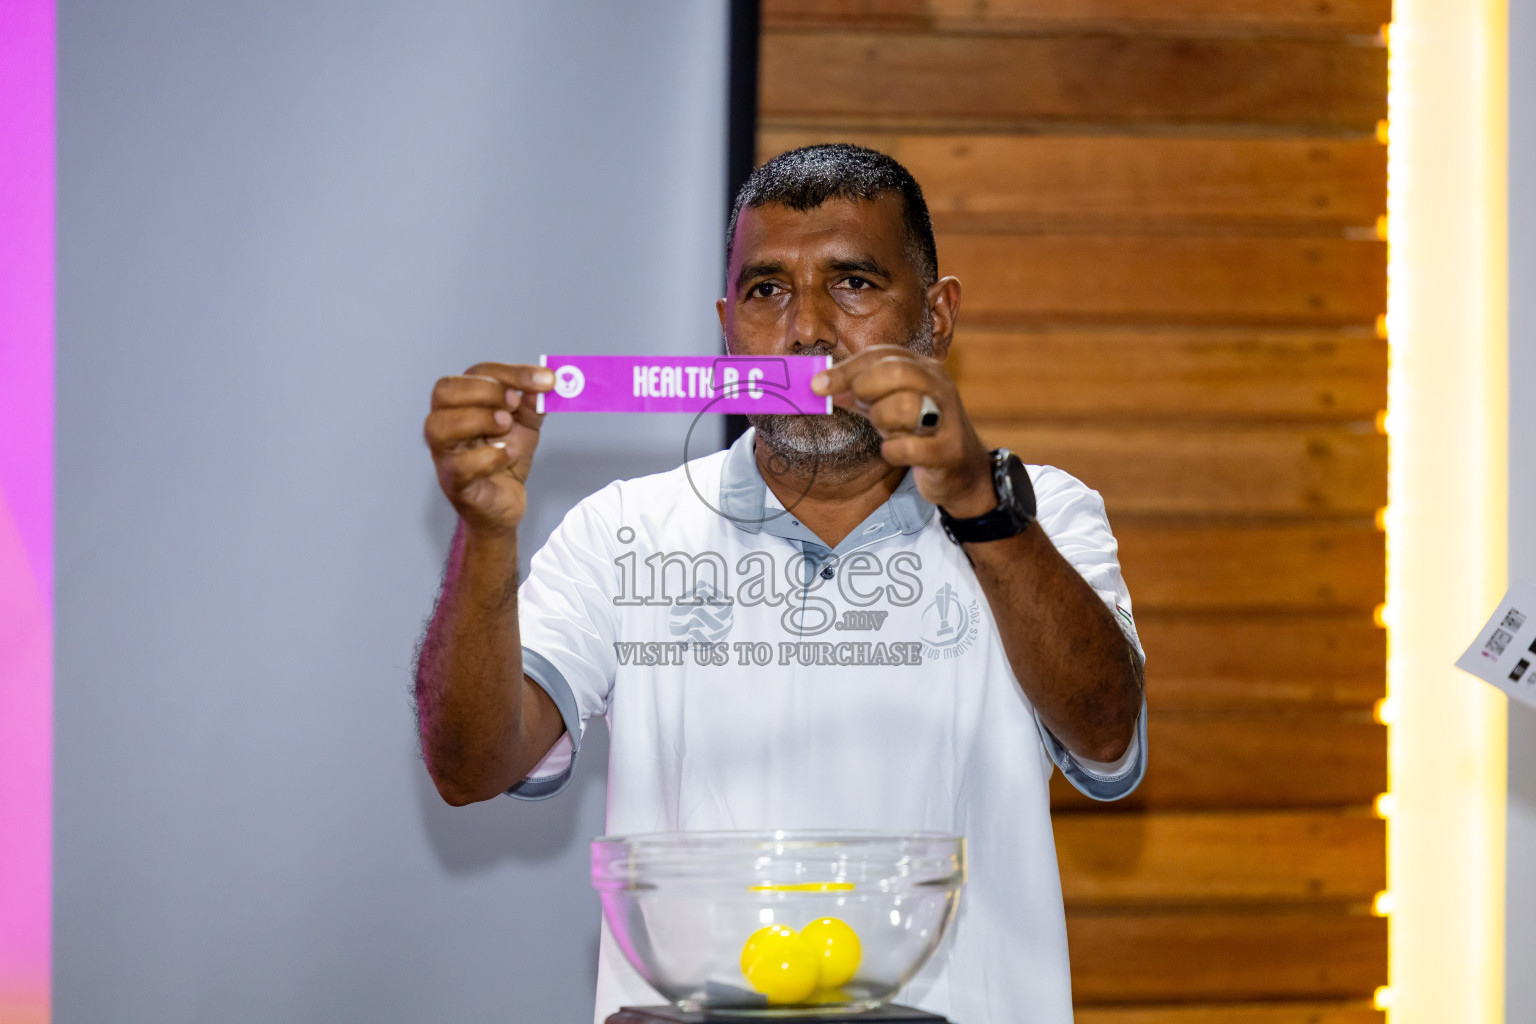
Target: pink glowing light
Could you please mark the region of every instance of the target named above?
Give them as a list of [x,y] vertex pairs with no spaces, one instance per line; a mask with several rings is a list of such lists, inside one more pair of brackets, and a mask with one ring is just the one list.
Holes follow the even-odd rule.
[[51,902],[51,784],[53,525],[54,193],[55,11],[53,0],[8,0],[0,5],[0,225],[0,414],[0,1023],[41,1024],[49,1017]]

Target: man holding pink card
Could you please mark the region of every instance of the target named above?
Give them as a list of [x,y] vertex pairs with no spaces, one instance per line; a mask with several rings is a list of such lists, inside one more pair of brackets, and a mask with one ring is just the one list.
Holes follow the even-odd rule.
[[[1053,766],[1094,799],[1117,800],[1141,781],[1147,755],[1141,648],[1101,499],[1069,474],[982,444],[944,367],[961,305],[961,282],[940,275],[930,219],[917,182],[891,158],[860,147],[831,144],[787,152],[756,170],[738,195],[728,234],[726,295],[716,305],[730,356],[714,359],[548,355],[524,365],[483,363],[437,382],[424,429],[443,490],[461,517],[441,595],[422,645],[416,687],[423,753],[439,793],[455,806],[500,795],[551,797],[568,781],[586,727],[601,716],[611,732],[607,828],[614,834],[680,830],[833,828],[964,833],[969,847],[968,886],[946,944],[902,994],[902,1001],[968,1024],[1024,1019],[1064,1024],[1072,1019],[1064,920],[1046,788]],[[518,533],[540,432],[578,411],[742,412],[753,425],[732,447],[655,476],[615,482],[573,508],[517,584]],[[596,1019],[624,1005],[658,1001],[603,931]]]

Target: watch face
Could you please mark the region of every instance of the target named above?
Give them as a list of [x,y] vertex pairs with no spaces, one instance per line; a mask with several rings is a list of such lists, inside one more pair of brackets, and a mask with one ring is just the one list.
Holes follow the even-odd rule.
[[1014,504],[1026,511],[1031,518],[1036,514],[1036,509],[1033,488],[1026,467],[1016,454],[1010,453],[1007,458],[1003,467]]

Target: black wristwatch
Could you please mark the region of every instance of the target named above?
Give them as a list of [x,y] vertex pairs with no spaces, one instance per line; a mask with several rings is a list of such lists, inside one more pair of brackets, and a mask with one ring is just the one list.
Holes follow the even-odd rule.
[[991,469],[994,488],[999,502],[998,507],[979,516],[961,519],[953,518],[940,506],[939,511],[942,526],[949,538],[957,544],[976,543],[1002,539],[1023,533],[1036,518],[1037,510],[1035,493],[1027,471],[1020,458],[1005,447],[991,451]]

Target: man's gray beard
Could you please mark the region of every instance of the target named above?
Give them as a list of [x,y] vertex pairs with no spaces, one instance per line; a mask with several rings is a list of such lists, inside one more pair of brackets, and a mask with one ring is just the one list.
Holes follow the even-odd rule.
[[[851,468],[878,459],[883,438],[866,416],[853,410],[835,408],[831,416],[749,415],[748,420],[756,429],[756,438],[791,471]],[[905,346],[918,354],[931,356],[933,351],[932,319],[925,308],[923,320]],[[803,354],[819,354],[814,350]]]
[[751,415],[747,418],[755,428],[757,439],[791,470],[831,469],[861,465],[879,456],[882,438],[866,416],[850,410],[835,407],[831,416]]

